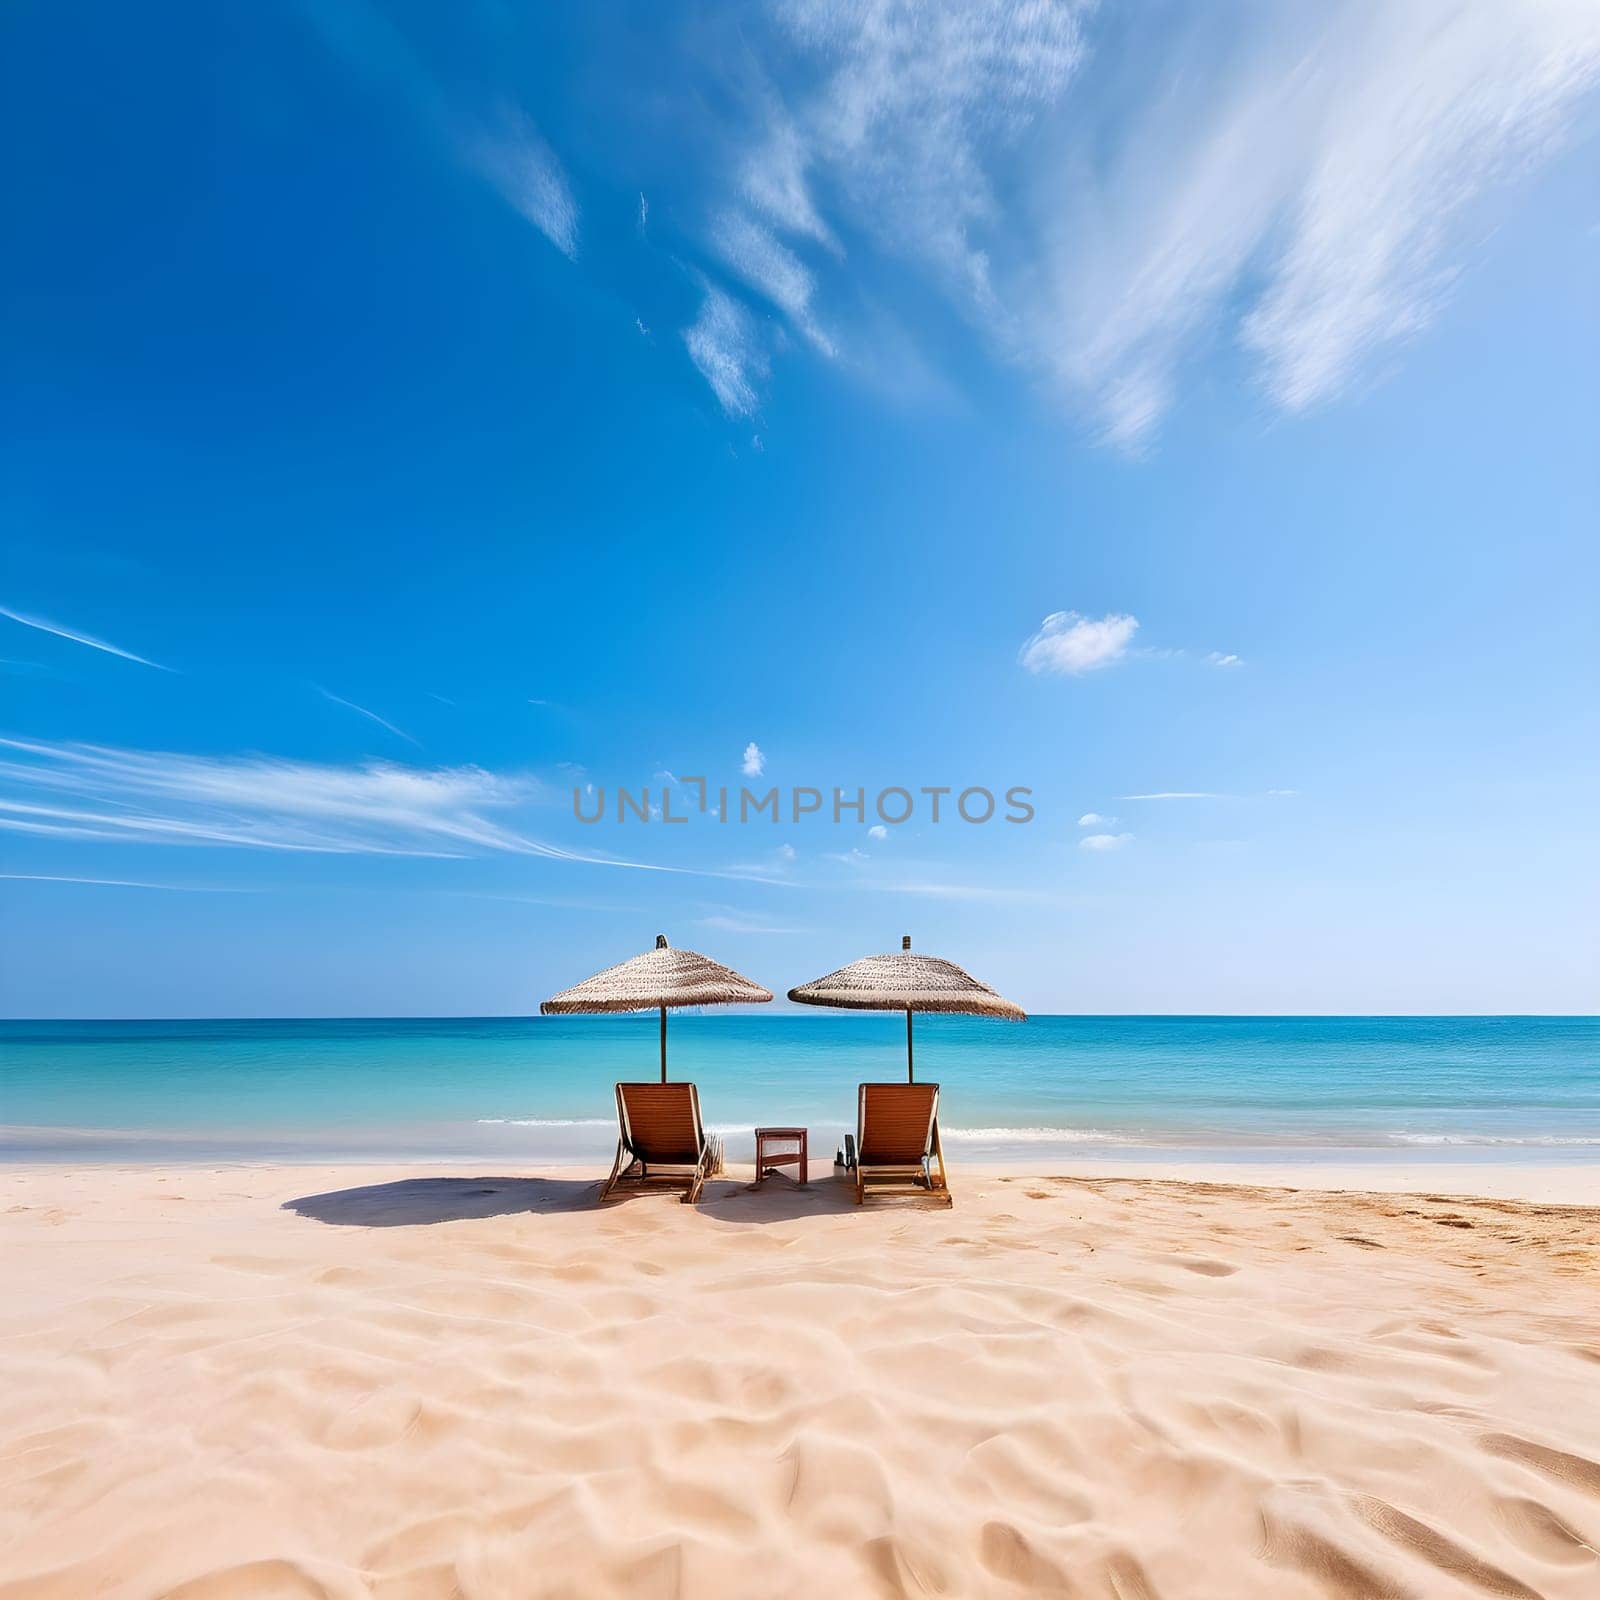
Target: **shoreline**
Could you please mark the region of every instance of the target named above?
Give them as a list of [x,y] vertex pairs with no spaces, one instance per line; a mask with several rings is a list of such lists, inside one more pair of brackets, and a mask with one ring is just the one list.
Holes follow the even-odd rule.
[[[1600,1159],[1532,1160],[1476,1152],[1470,1155],[1440,1154],[1421,1159],[1399,1152],[1392,1161],[1344,1157],[1256,1160],[1225,1156],[1143,1159],[1090,1155],[1071,1160],[947,1157],[953,1183],[965,1172],[975,1179],[1039,1178],[1060,1181],[1118,1179],[1327,1194],[1420,1195],[1435,1194],[1580,1207],[1600,1206]],[[590,1157],[562,1159],[520,1157],[504,1150],[459,1154],[426,1154],[408,1157],[390,1154],[233,1156],[210,1153],[179,1157],[0,1158],[0,1193],[13,1175],[40,1177],[121,1173],[151,1175],[216,1171],[275,1173],[332,1171],[482,1175],[602,1180],[606,1168]],[[811,1185],[834,1183],[831,1155],[810,1161]],[[729,1160],[728,1174],[746,1183],[754,1175],[749,1161]]]

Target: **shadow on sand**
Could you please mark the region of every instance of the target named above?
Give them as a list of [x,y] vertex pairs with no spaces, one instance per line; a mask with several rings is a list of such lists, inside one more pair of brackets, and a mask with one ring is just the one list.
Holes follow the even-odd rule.
[[[552,1214],[599,1210],[600,1181],[589,1179],[442,1176],[414,1178],[311,1195],[283,1202],[283,1209],[328,1225],[367,1227],[415,1226],[523,1214]],[[736,1179],[718,1178],[705,1185],[698,1210],[718,1222],[741,1225],[764,1224],[854,1211],[851,1187],[828,1178],[802,1188],[782,1178],[770,1179],[758,1190]],[[678,1201],[669,1192],[615,1197],[603,1209],[610,1211]]]
[[377,1227],[409,1226],[528,1213],[546,1214],[593,1209],[601,1186],[593,1180],[508,1177],[447,1177],[416,1178],[322,1193],[284,1202],[283,1209],[329,1225]]
[[776,1223],[803,1217],[854,1212],[853,1187],[833,1180],[831,1175],[802,1187],[783,1177],[769,1178],[758,1190],[747,1183],[724,1178],[710,1181],[703,1191],[699,1209],[718,1222],[743,1225]]

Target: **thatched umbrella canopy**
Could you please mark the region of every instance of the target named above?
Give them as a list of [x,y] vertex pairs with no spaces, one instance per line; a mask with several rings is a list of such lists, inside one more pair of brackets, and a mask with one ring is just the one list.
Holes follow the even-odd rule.
[[903,936],[901,952],[865,957],[814,981],[789,990],[788,999],[799,1003],[851,1009],[905,1010],[907,1033],[908,1081],[913,1081],[912,1013],[916,1011],[966,1014],[1025,1021],[1026,1012],[954,963],[944,959],[911,953],[910,935]]
[[665,936],[658,933],[655,948],[594,975],[541,1003],[541,1014],[625,1012],[660,1009],[660,1057],[662,1082],[667,1082],[666,1014],[668,1008],[726,1004],[771,1002],[773,993],[738,973],[693,951],[671,949]]

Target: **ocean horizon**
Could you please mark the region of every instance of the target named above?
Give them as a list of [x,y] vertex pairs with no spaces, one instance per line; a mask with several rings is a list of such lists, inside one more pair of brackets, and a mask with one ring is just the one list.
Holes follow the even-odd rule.
[[[1370,1017],[1036,1015],[1023,1025],[935,1015],[916,1018],[917,1077],[943,1085],[941,1123],[951,1159],[1037,1161],[1052,1159],[1600,1160],[1600,1018],[1555,1016]],[[0,1160],[490,1159],[558,1163],[607,1161],[614,1142],[613,1082],[657,1076],[657,1017],[650,1013],[589,1017],[14,1020],[0,1022]],[[853,1120],[857,1082],[904,1077],[905,1025],[899,1014],[734,1014],[674,1014],[669,1021],[669,1075],[698,1083],[706,1125],[724,1137],[731,1158],[747,1158],[756,1124],[808,1126],[814,1160],[826,1161]]]

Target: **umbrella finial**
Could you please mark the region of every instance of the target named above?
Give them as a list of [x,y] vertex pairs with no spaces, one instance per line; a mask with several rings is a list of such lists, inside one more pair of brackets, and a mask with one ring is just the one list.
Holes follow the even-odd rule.
[[668,948],[668,940],[664,934],[659,933],[656,935],[655,948],[659,950]]
[[907,934],[902,936],[902,951],[908,951],[911,949],[911,936]]

